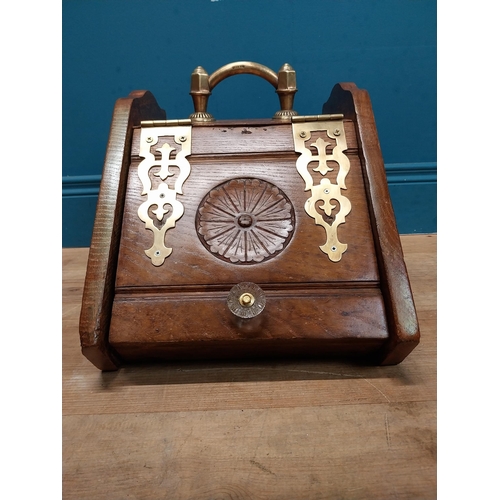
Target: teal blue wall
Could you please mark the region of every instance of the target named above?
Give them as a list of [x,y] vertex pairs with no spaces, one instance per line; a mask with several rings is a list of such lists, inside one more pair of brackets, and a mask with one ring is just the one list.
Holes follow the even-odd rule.
[[[229,62],[244,60],[259,62],[277,71],[284,62],[289,62],[297,72],[298,91],[294,108],[301,114],[318,114],[336,82],[350,81],[370,92],[399,231],[405,233],[436,232],[436,0],[63,0],[63,246],[89,246],[100,178],[114,103],[132,90],[147,89],[153,93],[170,118],[185,118],[193,111],[189,91],[190,73],[200,64],[210,73]],[[222,82],[210,97],[209,110],[219,119],[266,117],[275,112],[277,97],[267,82],[251,76],[242,75]]]

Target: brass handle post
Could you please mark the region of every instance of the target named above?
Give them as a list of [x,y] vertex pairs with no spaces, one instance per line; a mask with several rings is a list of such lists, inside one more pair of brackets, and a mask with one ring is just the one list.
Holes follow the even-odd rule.
[[191,86],[190,95],[192,96],[195,112],[189,116],[192,122],[207,122],[214,121],[213,116],[207,112],[208,99],[216,85],[228,77],[239,74],[252,74],[260,77],[266,80],[275,88],[280,100],[280,110],[275,113],[272,119],[289,121],[291,117],[298,114],[293,109],[294,96],[297,90],[296,85],[296,74],[294,69],[287,63],[282,66],[277,74],[269,68],[263,65],[257,63],[245,61],[240,61],[228,64],[220,68],[210,75],[200,65],[195,69],[191,76]]

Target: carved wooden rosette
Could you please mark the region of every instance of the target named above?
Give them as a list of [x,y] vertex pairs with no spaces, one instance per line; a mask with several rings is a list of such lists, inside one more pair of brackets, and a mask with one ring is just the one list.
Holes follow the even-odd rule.
[[[146,195],[148,199],[138,208],[138,216],[145,223],[145,227],[153,232],[154,238],[153,245],[144,251],[151,260],[153,265],[158,266],[162,265],[165,259],[172,253],[172,248],[165,246],[165,235],[167,231],[175,226],[176,222],[184,213],[184,206],[177,199],[177,194],[182,194],[182,187],[190,172],[190,165],[186,157],[191,154],[191,126],[167,126],[163,127],[146,127],[141,130],[140,149],[140,156],[145,159],[138,165],[138,174],[143,186],[142,195]],[[155,178],[156,187],[154,189],[150,170],[154,167],[158,167],[152,176],[160,179],[159,184]],[[168,178],[176,175],[177,171],[172,172],[169,167],[175,167],[179,168],[175,181]]]
[[[327,239],[325,243],[319,247],[334,263],[340,261],[343,253],[347,250],[347,244],[341,243],[338,239],[337,230],[339,225],[345,222],[345,217],[351,212],[351,204],[349,199],[342,194],[341,190],[346,188],[345,180],[350,168],[349,158],[343,153],[347,148],[345,133],[342,120],[332,120],[300,123],[292,123],[295,151],[301,154],[297,160],[296,166],[299,173],[305,181],[305,191],[311,190],[311,196],[305,203],[304,207],[307,214],[314,219],[316,224],[322,226],[325,230]],[[312,171],[319,173],[322,177],[316,185],[309,169],[311,163],[319,163]],[[326,140],[319,136],[313,143],[311,139],[313,131],[326,133]],[[326,175],[337,170],[336,180],[332,182]],[[331,152],[327,153],[330,148]]]
[[295,227],[295,216],[291,202],[283,192],[273,184],[254,178],[238,178],[220,185],[210,191],[200,203],[196,219],[197,230],[201,242],[210,252],[220,259],[236,264],[252,264],[265,261],[279,254],[290,241]]

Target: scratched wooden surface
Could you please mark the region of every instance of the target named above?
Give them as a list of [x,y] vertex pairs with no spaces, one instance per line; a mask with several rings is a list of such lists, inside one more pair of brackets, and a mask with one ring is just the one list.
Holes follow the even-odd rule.
[[68,499],[187,499],[191,500],[228,499],[436,499],[436,235],[401,236],[421,329],[421,343],[400,366],[370,367],[334,362],[199,363],[125,367],[117,372],[101,373],[80,354],[78,327],[81,297],[88,249],[63,249],[63,498]]

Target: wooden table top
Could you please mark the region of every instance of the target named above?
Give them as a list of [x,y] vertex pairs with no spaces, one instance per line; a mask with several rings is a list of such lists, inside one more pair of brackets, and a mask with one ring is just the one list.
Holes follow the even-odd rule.
[[432,499],[436,496],[436,235],[409,235],[401,237],[421,330],[421,343],[400,365],[387,367],[357,366],[348,363],[323,361],[238,363],[178,363],[125,367],[116,372],[101,373],[80,352],[78,325],[88,249],[63,249],[63,499],[187,499],[191,500],[236,499]]

